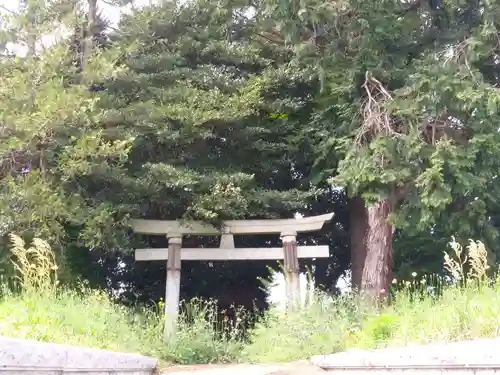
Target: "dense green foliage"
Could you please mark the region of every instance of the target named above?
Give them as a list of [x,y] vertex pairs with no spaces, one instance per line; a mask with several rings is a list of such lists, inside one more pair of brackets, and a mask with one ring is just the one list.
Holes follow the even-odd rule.
[[[446,0],[436,8],[425,3],[388,0],[375,3],[351,0],[332,3],[320,0],[192,1],[180,5],[171,1],[134,10],[112,29],[99,12],[101,1],[57,1],[29,0],[15,14],[4,13],[0,47],[5,49],[10,41],[27,45],[26,59],[4,53],[1,60],[0,119],[2,130],[0,181],[0,234],[18,233],[29,239],[35,235],[49,240],[62,260],[62,279],[69,283],[81,276],[96,285],[115,290],[121,287],[125,301],[157,299],[163,294],[163,265],[134,265],[130,250],[141,243],[164,247],[165,239],[132,237],[127,223],[131,217],[162,219],[199,219],[217,224],[227,218],[292,217],[298,211],[306,216],[335,211],[335,220],[323,232],[299,241],[329,243],[332,257],[315,263],[315,280],[330,290],[349,265],[349,227],[347,197],[363,196],[368,206],[398,194],[397,209],[388,217],[396,228],[394,240],[394,266],[401,273],[441,271],[441,252],[451,234],[463,239],[480,238],[489,246],[492,263],[499,248],[497,239],[500,154],[498,124],[498,15],[500,7],[496,0],[471,2]],[[186,264],[182,282],[185,295],[215,296],[228,284],[258,291],[256,276],[267,275],[266,263],[224,264]],[[39,49],[42,37],[59,27],[71,31],[57,42]],[[263,246],[278,242],[278,238],[237,238],[241,244]],[[191,246],[217,246],[217,238],[187,238]],[[10,269],[5,245],[0,249],[5,273]],[[333,182],[345,189],[331,188]]]

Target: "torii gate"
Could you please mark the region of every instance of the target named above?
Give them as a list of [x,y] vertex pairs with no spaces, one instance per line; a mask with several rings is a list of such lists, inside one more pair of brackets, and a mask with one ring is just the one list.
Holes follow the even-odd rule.
[[[310,258],[329,257],[329,247],[325,245],[313,246],[297,246],[296,239],[297,233],[310,232],[320,230],[326,222],[330,222],[334,214],[332,213],[312,217],[292,219],[236,220],[223,222],[222,230],[210,225],[200,222],[181,223],[177,221],[145,220],[140,219],[132,221],[131,225],[134,232],[141,234],[158,235],[165,235],[168,239],[168,248],[135,249],[135,261],[167,261],[165,325],[164,335],[167,340],[175,330],[178,316],[181,272],[181,260],[261,260],[284,259],[284,268],[286,284],[287,306],[292,306],[297,301],[300,292],[299,281],[299,267],[298,258]],[[283,248],[235,248],[233,235],[254,235],[257,234],[279,234],[283,244]],[[182,248],[182,235],[221,235],[220,248]]]

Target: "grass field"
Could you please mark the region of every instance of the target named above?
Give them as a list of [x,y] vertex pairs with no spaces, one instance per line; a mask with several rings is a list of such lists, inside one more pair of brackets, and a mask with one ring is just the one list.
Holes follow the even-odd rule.
[[287,313],[272,309],[250,333],[250,339],[243,342],[237,329],[222,338],[210,317],[216,318],[215,304],[193,303],[181,319],[178,333],[169,344],[162,342],[162,328],[161,306],[156,309],[130,309],[115,303],[103,292],[90,290],[83,287],[78,290],[66,290],[58,287],[54,277],[56,267],[45,265],[45,276],[21,274],[20,280],[24,291],[17,294],[5,292],[0,302],[0,335],[4,335],[153,355],[168,363],[263,362],[277,362],[303,359],[315,354],[330,353],[354,347],[369,348],[438,341],[452,341],[469,338],[499,336],[500,318],[500,282],[485,278],[487,267],[482,244],[472,243],[467,249],[471,261],[467,275],[462,271],[464,267],[448,256],[445,266],[458,283],[447,287],[438,295],[429,292],[428,280],[417,275],[411,281],[395,282],[401,287],[390,305],[378,311],[363,304],[355,297],[349,296],[332,299],[319,294],[311,305],[298,311]]

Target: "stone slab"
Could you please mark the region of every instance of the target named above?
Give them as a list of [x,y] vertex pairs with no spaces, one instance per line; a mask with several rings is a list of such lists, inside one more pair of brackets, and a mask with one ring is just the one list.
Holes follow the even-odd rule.
[[157,359],[136,354],[120,353],[102,350],[28,340],[0,336],[0,374],[27,374],[31,373],[56,374],[76,373],[80,374],[91,373],[95,375],[114,374],[112,375],[125,374],[141,375],[151,374],[157,366]]
[[334,354],[315,356],[311,358],[311,363],[324,369],[344,369],[364,367],[372,371],[376,368],[392,367],[417,371],[417,367],[426,367],[421,369],[427,371],[433,369],[458,371],[462,369],[468,371],[465,367],[474,367],[478,370],[500,370],[500,337],[448,343],[436,343],[424,345],[409,345],[404,347],[388,348],[373,350],[351,350]]

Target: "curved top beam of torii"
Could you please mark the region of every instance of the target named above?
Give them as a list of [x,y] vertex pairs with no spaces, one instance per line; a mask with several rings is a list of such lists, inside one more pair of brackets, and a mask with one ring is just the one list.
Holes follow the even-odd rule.
[[197,221],[182,223],[178,221],[151,220],[139,219],[132,220],[131,225],[134,232],[141,234],[157,235],[180,234],[187,235],[191,234],[200,235],[209,235],[232,234],[238,235],[261,234],[281,234],[287,232],[291,232],[300,233],[320,230],[326,222],[330,222],[335,213],[330,213],[321,215],[303,218],[287,219],[240,220],[223,221],[223,231],[211,225]]

